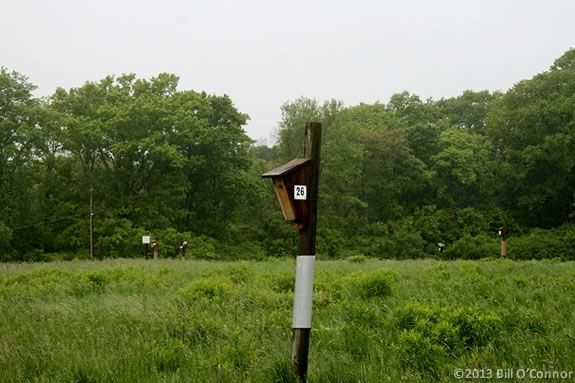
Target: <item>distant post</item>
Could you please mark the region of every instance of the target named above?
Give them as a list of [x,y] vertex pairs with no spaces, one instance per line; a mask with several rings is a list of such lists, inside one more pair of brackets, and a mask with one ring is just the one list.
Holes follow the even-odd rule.
[[186,257],[186,255],[188,244],[187,240],[183,240],[180,247],[181,251],[181,257],[184,258]]
[[148,248],[150,244],[150,236],[142,236],[142,243],[144,246],[144,250],[145,258],[147,261],[148,257]]
[[315,259],[318,199],[320,166],[321,138],[322,127],[320,123],[313,122],[305,124],[304,159],[295,159],[261,176],[265,178],[272,178],[274,189],[280,205],[284,219],[291,222],[294,227],[299,230],[299,241],[296,264],[296,272],[292,329],[292,347],[291,364],[294,375],[301,381],[305,381],[307,376],[309,347],[311,328],[313,280]]
[[151,246],[153,258],[155,260],[159,259],[159,251],[158,244],[156,240],[152,240],[151,242]]
[[507,227],[500,227],[498,230],[498,234],[500,238],[500,256],[503,257],[507,257],[508,253],[508,248],[507,239],[508,231]]

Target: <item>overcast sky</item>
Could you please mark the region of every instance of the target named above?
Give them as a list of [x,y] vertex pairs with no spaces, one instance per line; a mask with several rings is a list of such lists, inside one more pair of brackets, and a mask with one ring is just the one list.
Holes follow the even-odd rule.
[[425,99],[457,96],[467,89],[506,90],[517,82],[549,68],[553,61],[575,44],[575,0],[524,1],[488,0],[477,1],[447,0],[378,1],[374,0],[296,0],[286,1],[262,0],[166,0],[160,1],[2,0],[0,10],[0,65],[27,75],[38,87],[37,96],[49,95],[59,86],[66,88],[81,86],[85,81],[96,81],[109,74],[135,73],[140,77],[150,77],[164,71],[180,76],[180,88],[229,95],[241,112],[250,114],[251,120],[245,130],[253,139],[270,138],[281,116],[280,107],[284,102],[304,96],[321,100],[336,98],[348,105],[364,102],[387,101],[393,93],[407,90]]

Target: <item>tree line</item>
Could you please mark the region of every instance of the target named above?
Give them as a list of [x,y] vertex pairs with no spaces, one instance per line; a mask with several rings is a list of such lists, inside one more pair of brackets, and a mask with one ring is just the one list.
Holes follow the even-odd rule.
[[575,214],[575,52],[573,48],[556,60],[548,70],[516,84],[506,92],[466,91],[459,97],[423,100],[407,91],[393,95],[388,102],[347,106],[335,99],[321,103],[304,97],[284,104],[277,132],[277,143],[272,147],[254,145],[243,129],[249,117],[236,109],[230,97],[178,89],[178,77],[169,73],[142,80],[133,75],[111,76],[67,90],[59,88],[48,98],[33,97],[34,86],[25,76],[2,67],[0,77],[0,260],[43,260],[88,256],[91,193],[94,201],[93,216],[96,257],[142,257],[141,236],[149,233],[158,240],[162,255],[175,257],[180,240],[189,240],[188,256],[208,258],[259,258],[294,254],[296,232],[283,222],[270,184],[259,177],[265,171],[302,155],[303,128],[307,121],[321,121],[324,126],[319,211],[318,254],[331,258],[358,255],[405,258],[435,255],[437,242],[447,243],[446,256],[476,258],[495,252],[497,227],[508,226],[516,242],[516,257],[575,256],[575,230],[572,224]]

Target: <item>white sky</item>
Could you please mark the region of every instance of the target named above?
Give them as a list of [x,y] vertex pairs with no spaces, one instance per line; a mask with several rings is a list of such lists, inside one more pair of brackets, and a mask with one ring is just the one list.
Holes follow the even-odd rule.
[[96,81],[109,74],[133,73],[146,78],[162,72],[174,73],[180,77],[180,88],[229,95],[241,112],[249,114],[251,119],[245,131],[254,139],[270,138],[280,119],[280,105],[303,95],[321,100],[336,98],[350,105],[364,102],[387,101],[393,93],[407,90],[425,99],[455,96],[467,89],[506,90],[519,80],[526,79],[548,68],[554,60],[575,44],[575,0],[524,1],[498,0],[409,0],[405,1],[347,0],[295,0],[287,1],[265,0],[166,0],[160,1],[0,0],[0,65],[27,75],[38,87],[37,96],[49,95],[59,86],[66,88],[81,86],[85,81]]

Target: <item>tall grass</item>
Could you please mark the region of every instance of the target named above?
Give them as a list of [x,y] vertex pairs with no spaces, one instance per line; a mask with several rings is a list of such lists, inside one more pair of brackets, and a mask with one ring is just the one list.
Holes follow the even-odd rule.
[[[289,366],[294,260],[275,260],[263,262],[242,262],[110,260],[101,262],[69,262],[45,264],[0,264],[0,382],[293,382]],[[508,260],[478,261],[318,261],[315,278],[313,326],[310,353],[309,381],[313,382],[458,381],[453,376],[454,368],[531,368],[575,371],[575,263],[546,261],[513,262]]]

